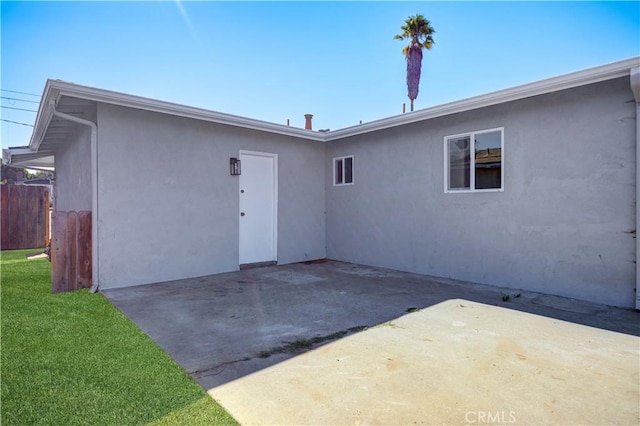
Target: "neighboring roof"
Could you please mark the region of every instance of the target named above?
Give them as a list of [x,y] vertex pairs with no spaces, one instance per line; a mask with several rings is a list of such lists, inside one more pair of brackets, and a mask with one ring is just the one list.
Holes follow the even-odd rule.
[[20,183],[24,185],[50,185],[52,184],[51,180],[53,179],[49,177],[39,177],[41,178],[37,178],[25,180],[21,181]]
[[476,167],[490,167],[496,164],[500,164],[502,160],[502,148],[487,148],[475,153],[475,161]]
[[53,154],[49,155],[44,155],[37,151],[32,150],[27,146],[23,147],[11,147],[7,149],[3,149],[2,156],[2,161],[6,164],[11,164],[20,167],[25,167],[35,169],[50,170],[54,168],[54,158]]
[[193,107],[65,82],[58,80],[50,80],[46,83],[29,146],[3,150],[3,161],[27,166],[48,167],[53,166],[53,153],[58,145],[66,141],[70,130],[78,125],[53,116],[53,106],[65,113],[87,119],[92,115],[90,103],[98,102],[128,107],[278,134],[322,142],[332,141],[356,135],[498,104],[631,75],[634,68],[640,67],[640,57],[636,57],[568,74],[420,110],[328,132],[319,132]]

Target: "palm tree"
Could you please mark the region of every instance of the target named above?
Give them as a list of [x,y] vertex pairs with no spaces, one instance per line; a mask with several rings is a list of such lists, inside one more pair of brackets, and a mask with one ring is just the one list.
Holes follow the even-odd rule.
[[421,73],[422,51],[423,47],[429,50],[434,43],[432,35],[436,32],[431,26],[429,21],[424,18],[423,15],[418,14],[407,18],[404,25],[401,27],[402,33],[393,38],[401,40],[410,39],[410,43],[402,51],[406,58],[407,64],[407,74],[406,78],[408,91],[408,96],[411,102],[409,110],[414,111],[414,101],[417,97]]

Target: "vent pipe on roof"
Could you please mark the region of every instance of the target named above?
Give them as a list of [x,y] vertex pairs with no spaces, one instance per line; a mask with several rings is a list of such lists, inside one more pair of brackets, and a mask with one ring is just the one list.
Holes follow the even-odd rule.
[[312,121],[313,115],[311,114],[305,114],[304,116],[306,121],[305,124],[305,129],[308,130],[312,130]]

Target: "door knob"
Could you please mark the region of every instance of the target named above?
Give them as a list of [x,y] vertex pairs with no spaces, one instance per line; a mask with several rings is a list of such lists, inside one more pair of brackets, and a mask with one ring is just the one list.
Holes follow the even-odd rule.
[[245,216],[245,213],[243,212],[240,213],[241,216]]

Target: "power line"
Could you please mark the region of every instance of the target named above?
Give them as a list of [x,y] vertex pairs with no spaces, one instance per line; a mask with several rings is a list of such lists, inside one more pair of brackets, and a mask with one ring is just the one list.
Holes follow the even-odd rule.
[[34,125],[14,121],[5,119],[0,119],[0,121],[2,121],[10,123],[17,124],[25,126],[34,127]]
[[31,93],[16,91],[5,89],[0,89],[0,91],[8,92],[13,93],[25,95],[40,97],[40,95],[33,94]]
[[24,102],[34,103],[38,104],[40,102],[38,101],[29,100],[14,98],[10,97],[0,96],[0,99],[4,99],[8,100]]
[[31,112],[37,112],[37,110],[33,110],[21,108],[12,107],[8,106],[0,105],[0,108],[4,108],[8,109],[24,111]]

